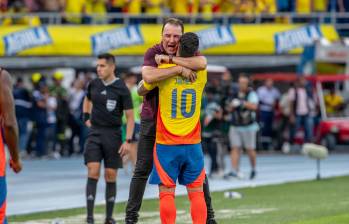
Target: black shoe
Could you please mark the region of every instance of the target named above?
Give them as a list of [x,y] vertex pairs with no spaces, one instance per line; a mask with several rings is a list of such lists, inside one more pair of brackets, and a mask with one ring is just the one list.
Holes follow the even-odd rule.
[[254,170],[252,170],[250,174],[250,178],[251,180],[255,178],[256,176],[256,171]]
[[104,224],[116,224],[116,222],[113,218],[109,218],[105,220]]
[[211,218],[213,219],[207,219],[206,224],[216,224],[218,223],[214,220],[216,219]]
[[93,217],[87,217],[86,220],[86,224],[94,224],[94,220]]

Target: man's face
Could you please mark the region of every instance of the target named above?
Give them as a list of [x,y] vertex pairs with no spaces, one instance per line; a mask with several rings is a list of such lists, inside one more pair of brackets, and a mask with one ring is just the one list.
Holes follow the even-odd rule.
[[266,87],[268,88],[272,88],[273,86],[273,80],[271,79],[267,79],[265,83]]
[[177,51],[179,43],[180,38],[182,34],[182,31],[181,26],[177,26],[169,23],[165,25],[164,28],[162,35],[162,44],[167,54],[171,55],[175,55]]
[[97,64],[97,73],[99,78],[103,80],[107,80],[114,72],[115,68],[115,66],[114,64],[108,63],[106,59],[98,59]]
[[239,90],[242,92],[244,92],[248,90],[248,88],[249,80],[245,77],[240,77],[238,81],[239,86]]
[[305,87],[307,82],[307,81],[304,77],[300,77],[299,80],[299,86],[301,87]]

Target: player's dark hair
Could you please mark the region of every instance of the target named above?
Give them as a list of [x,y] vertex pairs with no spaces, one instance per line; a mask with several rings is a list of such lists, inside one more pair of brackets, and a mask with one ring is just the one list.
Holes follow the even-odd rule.
[[116,64],[115,59],[115,58],[112,54],[106,53],[102,53],[104,54],[100,54],[96,57],[99,59],[104,59],[108,62],[106,63],[112,64]]
[[187,32],[181,36],[179,44],[179,55],[182,57],[193,57],[198,50],[199,46],[199,38],[197,34],[191,32]]
[[169,24],[177,26],[180,26],[183,34],[184,30],[184,28],[183,21],[179,19],[175,18],[169,18],[165,20],[162,27],[162,33],[163,33],[165,25]]

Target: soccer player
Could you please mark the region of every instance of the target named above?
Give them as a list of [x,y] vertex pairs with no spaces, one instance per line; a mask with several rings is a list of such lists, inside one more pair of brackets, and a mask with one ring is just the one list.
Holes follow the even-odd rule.
[[[160,43],[147,50],[144,57],[144,63],[142,69],[142,75],[144,80],[148,82],[154,82],[163,80],[170,77],[178,75],[180,72],[182,76],[195,80],[195,70],[202,70],[206,68],[207,62],[205,57],[196,53],[194,57],[187,57],[187,58],[175,56],[178,48],[179,40],[184,31],[183,22],[175,18],[169,18],[164,23],[162,29],[162,39]],[[155,88],[144,96],[141,114],[141,120],[140,137],[138,146],[136,167],[131,182],[128,203],[127,202],[125,221],[128,224],[138,223],[138,213],[140,209],[147,181],[153,166],[153,150],[155,142],[155,131],[157,115],[158,97],[158,88]],[[207,223],[211,224],[215,224],[213,207],[212,208],[207,179],[205,179],[204,188],[205,200],[207,204],[207,215],[208,213]],[[178,66],[168,68],[158,68],[157,61],[162,60],[168,63],[173,63]]]
[[21,161],[19,157],[18,140],[18,128],[16,119],[15,115],[14,102],[12,94],[12,84],[10,80],[10,75],[7,71],[0,68],[0,224],[7,224],[6,215],[6,191],[7,193],[5,176],[6,168],[6,164],[5,151],[3,137],[9,149],[10,155],[11,157],[10,162],[10,166],[15,173],[19,173],[21,171],[22,167]]
[[[193,224],[206,224],[207,210],[203,190],[203,183],[205,179],[204,160],[201,144],[201,137],[200,114],[202,93],[207,79],[207,74],[206,70],[200,70],[196,81],[191,82],[180,75],[172,77],[154,84],[149,84],[145,82],[140,87],[139,93],[144,93],[144,89],[151,90],[157,86],[159,89],[159,107],[157,119],[156,134],[156,145],[154,148],[154,164],[150,180],[150,184],[159,184],[160,210],[160,217],[163,224],[174,224],[176,220],[176,209],[174,200],[176,183],[178,178],[179,184],[186,185],[191,205],[191,213]],[[185,33],[181,38],[178,52],[181,57],[192,57],[198,49],[199,45],[199,37],[194,33]],[[158,68],[174,67],[176,64],[162,64]]]
[[[115,76],[115,59],[113,55],[109,54],[102,54],[98,56],[97,67],[98,78],[91,81],[88,86],[86,95],[83,106],[84,118],[85,124],[90,128],[85,147],[84,157],[88,170],[88,177],[86,189],[87,209],[87,224],[94,224],[93,213],[96,188],[100,173],[101,161],[104,160],[106,188],[105,196],[106,202],[106,217],[105,224],[114,224],[115,222],[112,217],[116,193],[116,183],[117,169],[122,167],[122,157],[128,153],[130,146],[134,125],[134,119],[132,101],[130,92],[123,81],[119,78]],[[126,140],[123,144],[121,141],[121,119],[124,111],[125,113],[127,122],[126,133]]]

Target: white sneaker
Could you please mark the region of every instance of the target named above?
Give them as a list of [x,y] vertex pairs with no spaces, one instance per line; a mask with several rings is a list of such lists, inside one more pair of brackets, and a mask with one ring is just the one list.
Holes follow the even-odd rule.
[[289,143],[288,142],[284,142],[286,143],[283,143],[282,148],[283,149],[281,149],[284,154],[286,154],[290,153],[291,149],[291,147]]

